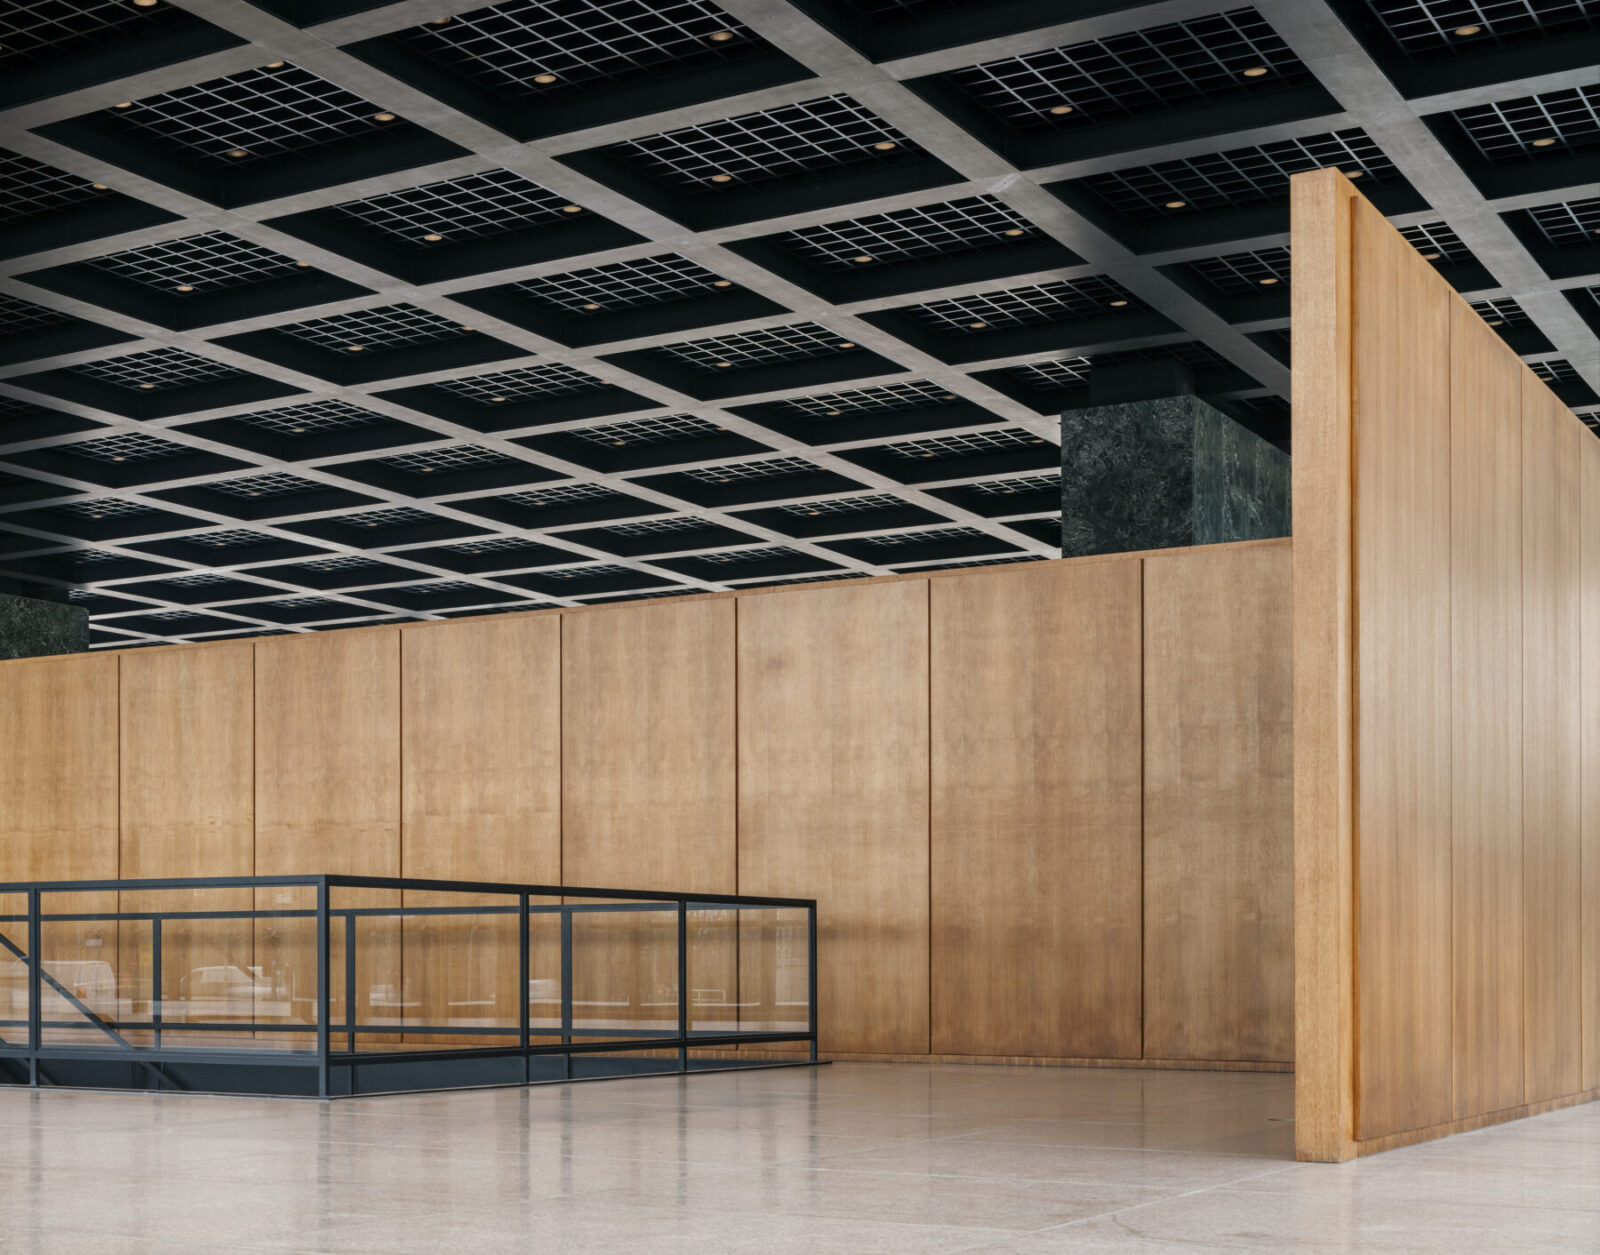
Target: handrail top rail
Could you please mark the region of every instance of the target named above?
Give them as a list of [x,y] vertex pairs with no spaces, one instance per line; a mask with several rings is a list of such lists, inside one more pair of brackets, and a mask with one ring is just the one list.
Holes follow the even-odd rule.
[[330,888],[358,888],[496,894],[521,897],[590,898],[752,907],[815,909],[816,899],[680,891],[656,892],[642,890],[401,877],[381,877],[330,873],[268,876],[192,877],[11,882],[0,882],[0,894],[43,892],[124,892],[221,888],[323,887]]

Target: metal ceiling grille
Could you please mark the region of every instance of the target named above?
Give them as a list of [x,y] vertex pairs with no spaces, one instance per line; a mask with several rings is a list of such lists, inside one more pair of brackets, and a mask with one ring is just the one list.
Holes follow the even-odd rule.
[[444,22],[431,21],[403,33],[404,42],[431,59],[456,71],[505,99],[523,99],[563,95],[597,83],[634,81],[669,67],[705,66],[740,59],[763,45],[744,25],[702,0],[513,0],[502,4],[457,15]]
[[596,446],[628,447],[668,445],[704,440],[726,430],[702,419],[686,415],[670,415],[665,417],[635,420],[627,423],[573,429],[567,434]]
[[1402,236],[1415,247],[1428,260],[1456,262],[1471,260],[1471,254],[1455,232],[1443,223],[1428,223],[1400,228]]
[[581,316],[602,314],[608,311],[664,303],[708,294],[731,287],[732,283],[684,257],[669,254],[510,284],[512,290],[531,299]]
[[814,323],[805,323],[791,326],[759,330],[675,345],[661,346],[659,352],[691,366],[710,372],[810,359],[856,350],[856,344]]
[[1499,298],[1471,303],[1471,308],[1481,316],[1491,327],[1519,327],[1531,325],[1531,321],[1517,302],[1508,298]]
[[1433,60],[1471,55],[1489,48],[1511,46],[1574,35],[1600,28],[1600,6],[1592,0],[1366,0],[1367,6],[1395,42],[1414,60]]
[[898,459],[911,460],[954,458],[995,453],[1024,448],[1044,443],[1043,439],[1019,428],[996,431],[935,437],[895,443],[886,446],[885,452]]
[[138,135],[164,149],[183,152],[209,166],[224,170],[256,164],[379,133],[397,120],[377,121],[383,109],[297,66],[285,63],[275,68],[265,67],[134,101],[126,107],[106,110],[104,116],[130,135]]
[[1600,234],[1600,197],[1580,200],[1533,208],[1525,211],[1529,219],[1544,239],[1557,248],[1592,245]]
[[789,504],[778,507],[782,513],[795,517],[844,516],[857,516],[904,508],[907,504],[904,498],[888,494],[873,494],[864,496],[838,497],[799,504]]
[[127,433],[84,441],[62,447],[62,452],[104,463],[156,462],[190,454],[194,451],[187,446],[137,433]]
[[726,185],[740,186],[797,181],[821,170],[900,159],[914,146],[906,136],[847,96],[836,95],[668,132],[618,145],[619,153],[655,175],[677,185],[710,190]]
[[5,150],[0,150],[0,222],[11,224],[34,221],[65,209],[108,196],[109,189],[34,160]]
[[382,235],[418,247],[437,246],[466,239],[483,238],[534,228],[548,228],[581,214],[581,209],[557,194],[507,170],[493,170],[334,206],[332,213]]
[[243,373],[232,367],[174,348],[162,348],[103,361],[83,363],[70,368],[72,373],[130,390],[141,391],[183,388],[235,377]]
[[315,482],[285,473],[275,472],[269,474],[213,481],[209,486],[213,491],[237,498],[280,497],[316,491],[323,486]]
[[1026,130],[1075,127],[1217,101],[1308,81],[1311,74],[1255,9],[1243,9],[990,62],[953,73],[951,80],[982,108],[1012,127]]
[[1278,287],[1286,288],[1290,278],[1290,254],[1285,246],[1192,262],[1188,267],[1191,272],[1224,295],[1235,297],[1249,296]]
[[909,381],[841,391],[818,396],[787,399],[779,403],[785,408],[811,417],[834,418],[868,413],[941,406],[959,402],[961,398],[939,385],[926,381]]
[[1137,221],[1161,221],[1208,210],[1245,207],[1286,198],[1291,174],[1333,166],[1379,185],[1394,179],[1398,173],[1390,160],[1364,132],[1352,129],[1330,134],[1288,140],[1090,176],[1084,182],[1086,187],[1127,218]]
[[869,264],[880,265],[964,252],[981,252],[1038,241],[1042,235],[1034,225],[995,197],[986,195],[788,231],[779,237],[781,243],[812,262],[833,269],[854,269]]
[[819,467],[801,458],[782,457],[758,461],[734,463],[711,467],[689,469],[683,473],[696,480],[708,484],[792,479],[817,474]]
[[188,15],[171,5],[139,6],[123,0],[10,0],[0,14],[0,67],[49,62],[71,54],[108,47],[129,36],[157,31],[183,21]]
[[71,318],[60,312],[0,293],[0,333],[11,335],[42,329],[67,323]]
[[495,450],[471,445],[459,445],[442,448],[418,451],[379,459],[379,464],[387,468],[411,474],[426,474],[475,470],[518,464],[519,459]]
[[209,292],[233,289],[294,274],[307,266],[264,247],[221,231],[155,244],[90,260],[89,265],[135,284],[158,291]]
[[156,508],[148,503],[111,498],[105,498],[96,500],[63,502],[50,507],[53,512],[75,518],[95,520],[117,518],[128,519],[156,513]]
[[1558,384],[1577,381],[1580,377],[1571,362],[1560,359],[1549,359],[1541,361],[1534,361],[1529,364],[1534,373],[1548,383]]
[[[872,547],[888,549],[959,540],[977,540],[985,537],[985,533],[971,527],[946,527],[879,534],[862,538],[862,543]],[[996,541],[995,548],[1003,548],[1003,543]]]
[[532,507],[594,503],[618,500],[632,500],[627,495],[603,485],[588,483],[563,483],[525,492],[506,493],[502,499],[513,504]]
[[607,535],[626,538],[660,535],[668,536],[702,531],[707,525],[704,519],[688,516],[678,516],[670,518],[641,520],[603,529]]
[[966,335],[1008,327],[1069,322],[1094,317],[1144,310],[1146,306],[1118,283],[1097,275],[1078,280],[1056,282],[933,302],[910,307],[906,312],[938,333],[949,335]]
[[1455,111],[1451,115],[1482,158],[1496,165],[1542,158],[1548,154],[1582,152],[1600,146],[1600,87],[1588,86],[1510,100],[1494,102]]
[[461,338],[471,330],[442,316],[408,305],[393,305],[365,311],[357,311],[285,326],[277,329],[279,333],[326,350],[336,352],[383,351],[423,344],[438,343]]
[[590,392],[607,386],[601,381],[561,363],[549,363],[541,365],[459,379],[440,381],[433,386],[473,401],[485,404],[497,404],[529,399]]
[[380,416],[341,401],[328,400],[269,411],[255,412],[236,416],[232,421],[280,434],[299,435],[354,430],[378,425],[386,421]]

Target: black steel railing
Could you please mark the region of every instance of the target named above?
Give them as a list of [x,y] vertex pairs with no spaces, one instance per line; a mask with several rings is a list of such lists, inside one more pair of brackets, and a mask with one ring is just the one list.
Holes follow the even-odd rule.
[[816,1062],[816,903],[799,899],[335,875],[297,876],[0,883],[0,1084],[190,1089],[329,1096]]

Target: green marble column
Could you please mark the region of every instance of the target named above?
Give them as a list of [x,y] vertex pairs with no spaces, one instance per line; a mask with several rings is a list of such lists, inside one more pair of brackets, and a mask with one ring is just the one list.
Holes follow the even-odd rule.
[[88,617],[86,609],[72,605],[0,592],[0,660],[87,651],[89,646]]
[[1062,553],[1070,557],[1284,536],[1289,534],[1289,456],[1196,395],[1181,395],[1094,405],[1062,415]]

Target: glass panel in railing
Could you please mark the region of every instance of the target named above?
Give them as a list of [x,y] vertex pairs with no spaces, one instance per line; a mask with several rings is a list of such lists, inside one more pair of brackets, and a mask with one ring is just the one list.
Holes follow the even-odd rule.
[[329,1017],[330,1049],[336,1052],[384,1052],[421,1048],[405,1044],[404,1035],[407,1014],[423,1012],[420,999],[406,986],[403,945],[404,907],[402,890],[331,886],[329,890]]
[[[811,998],[808,913],[805,909],[776,907],[740,907],[739,912],[739,1026],[743,1033],[806,1033],[809,1027]],[[776,1044],[771,1048],[780,1054],[804,1048],[798,1045]]]
[[25,893],[0,893],[0,1054],[23,1050],[27,1045],[31,986],[28,977],[27,950],[28,944],[27,897]]
[[732,1034],[740,1031],[739,955],[739,911],[725,906],[690,902],[686,914],[688,943],[689,1026],[691,1035]]
[[248,967],[256,983],[253,1049],[261,1050],[315,1051],[316,1046],[317,992],[316,889],[311,886],[260,886],[251,891],[254,902],[252,925],[252,962]]
[[41,895],[41,982],[40,991],[41,1039],[45,1044],[96,1047],[120,1044],[117,1035],[119,1023],[132,1019],[133,998],[139,993],[135,965],[120,953],[116,894],[111,892],[49,892]]
[[425,1050],[504,1047],[519,1042],[519,897],[515,894],[408,890],[404,891],[401,953],[402,981],[398,991],[373,990],[373,1008],[392,1006],[404,1028],[403,1047],[408,1050]]
[[[528,1006],[531,1045],[554,1045],[563,1042],[563,950],[564,922],[568,915],[560,897],[530,897],[529,913]],[[538,1079],[551,1079],[543,1075]],[[565,1074],[562,1062],[561,1075]]]
[[592,898],[567,900],[571,932],[571,968],[572,1036],[579,1041],[608,1037],[676,1037],[679,1030],[678,987],[678,912],[676,903]]

